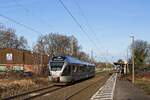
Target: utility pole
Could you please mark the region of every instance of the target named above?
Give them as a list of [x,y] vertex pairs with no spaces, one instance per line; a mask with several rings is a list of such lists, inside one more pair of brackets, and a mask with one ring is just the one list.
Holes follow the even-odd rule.
[[91,50],[91,62],[93,62],[93,50]]
[[127,55],[126,61],[127,59],[126,70],[126,74],[128,74],[128,47],[127,49],[127,54],[126,57]]
[[40,59],[40,63],[39,74],[41,74],[41,72],[43,65],[43,57],[44,49],[43,44],[43,40],[41,40],[41,46]]
[[43,56],[41,52],[41,68],[43,65]]
[[134,68],[135,68],[134,55],[134,36],[131,36],[132,42],[132,83],[134,83],[135,77],[135,73]]
[[74,53],[74,38],[72,36],[71,41],[71,54],[73,57]]

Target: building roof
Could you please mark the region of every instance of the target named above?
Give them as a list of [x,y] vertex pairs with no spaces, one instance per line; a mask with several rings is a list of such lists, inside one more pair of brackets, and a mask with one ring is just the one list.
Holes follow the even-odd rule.
[[[40,55],[40,53],[33,52],[29,50],[20,49],[12,48],[0,48],[0,52],[3,50],[7,49],[19,51],[28,53],[33,54]],[[41,55],[46,56],[47,56],[49,55],[43,54]]]

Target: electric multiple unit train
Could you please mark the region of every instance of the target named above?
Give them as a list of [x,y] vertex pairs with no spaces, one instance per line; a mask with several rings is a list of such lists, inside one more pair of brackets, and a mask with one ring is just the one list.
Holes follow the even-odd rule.
[[67,83],[73,82],[84,79],[92,77],[96,76],[95,75],[95,64],[87,63],[89,62],[84,62],[69,56],[55,56],[57,57],[53,57],[52,60],[49,61],[49,77],[50,81],[54,82]]

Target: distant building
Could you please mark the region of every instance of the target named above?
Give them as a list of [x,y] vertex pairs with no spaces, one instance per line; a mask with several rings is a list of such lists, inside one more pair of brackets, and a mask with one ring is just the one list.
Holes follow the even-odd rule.
[[5,70],[18,70],[29,71],[37,74],[40,73],[44,72],[47,67],[49,58],[47,55],[43,55],[36,53],[32,53],[31,51],[23,50],[16,49],[12,48],[3,48],[5,49],[0,49],[0,71]]
[[128,67],[129,63],[127,66],[127,63],[125,62],[119,63],[121,62],[114,62],[114,65],[116,65],[116,70],[121,73],[124,74],[128,74],[129,72],[129,65]]

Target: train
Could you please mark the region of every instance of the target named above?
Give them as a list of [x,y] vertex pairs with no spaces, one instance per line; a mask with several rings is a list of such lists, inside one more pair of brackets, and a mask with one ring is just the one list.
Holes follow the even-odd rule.
[[48,76],[50,81],[52,82],[59,83],[73,83],[73,82],[85,79],[90,78],[95,76],[95,64],[89,63],[90,62],[85,62],[70,56],[56,56],[52,58],[49,62],[49,76]]

